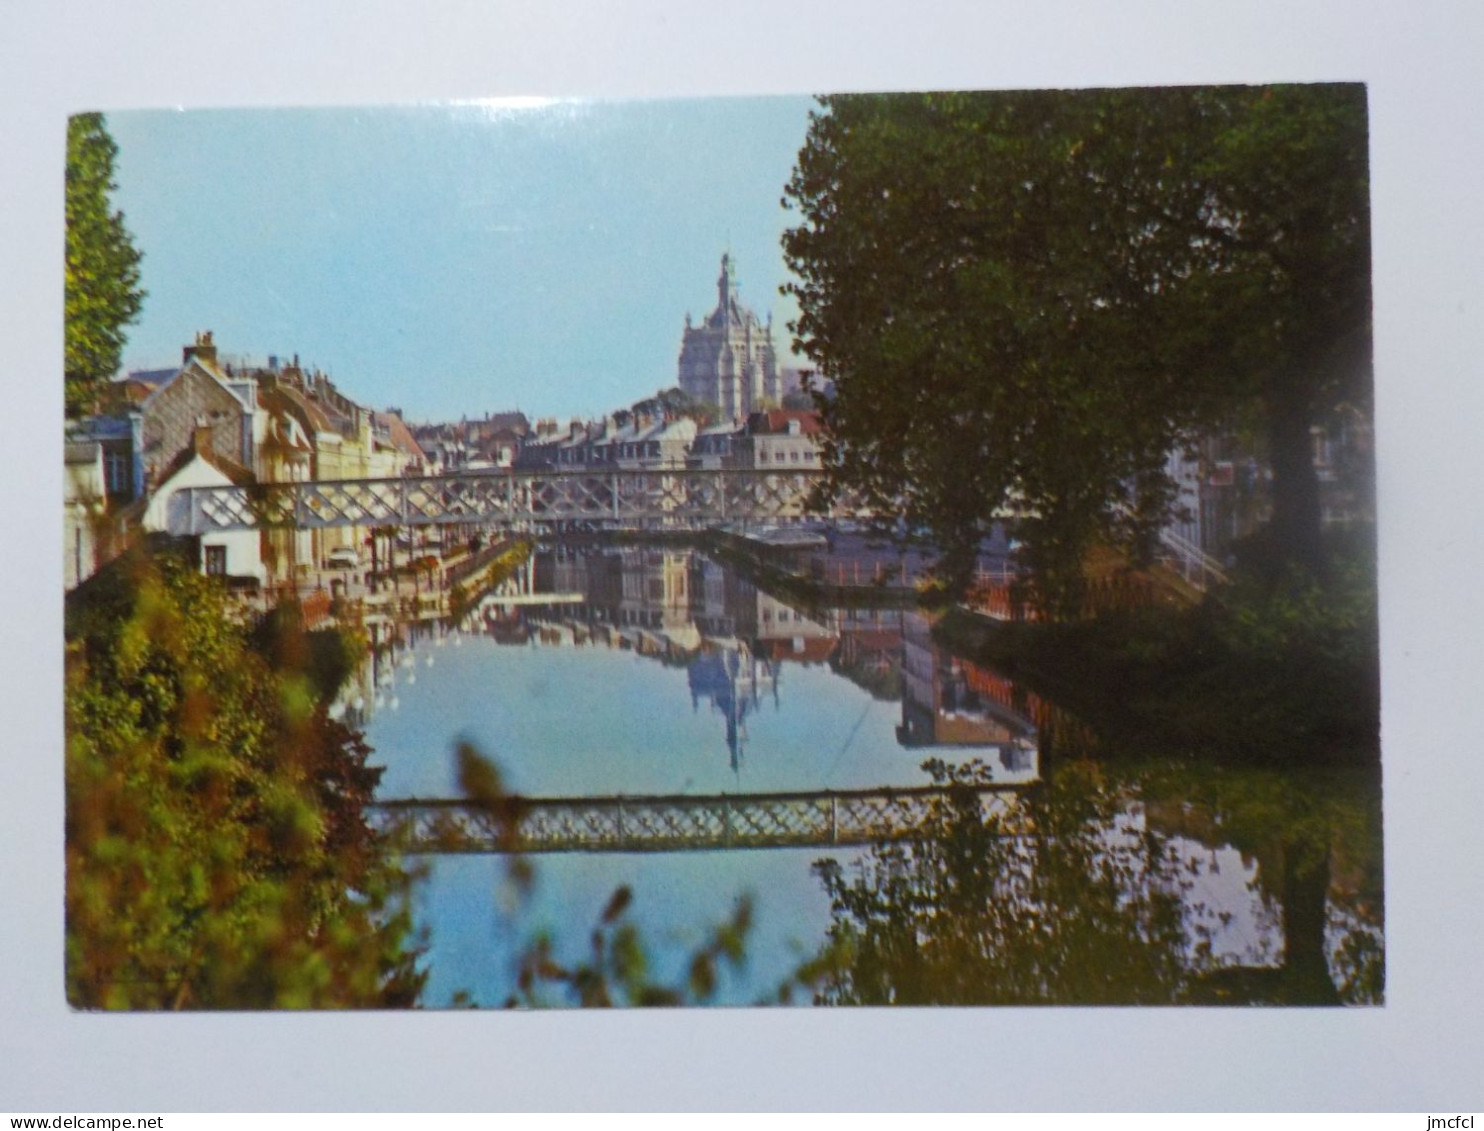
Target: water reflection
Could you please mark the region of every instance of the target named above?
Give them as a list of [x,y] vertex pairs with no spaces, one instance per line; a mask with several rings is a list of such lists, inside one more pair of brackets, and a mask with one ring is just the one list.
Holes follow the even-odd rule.
[[433,935],[431,1005],[463,989],[486,1005],[508,999],[523,940],[542,935],[581,949],[604,891],[631,884],[663,967],[666,942],[727,918],[739,894],[756,899],[747,963],[712,1000],[739,1005],[775,997],[781,985],[798,1002],[1231,1002],[1318,1003],[1379,1001],[1383,985],[1378,789],[1374,781],[1185,765],[1095,765],[1096,738],[1049,703],[933,641],[929,619],[912,608],[811,608],[766,592],[746,576],[692,550],[632,546],[602,549],[545,548],[500,591],[486,595],[457,626],[425,620],[386,634],[340,705],[387,764],[381,797],[456,797],[447,751],[453,737],[465,734],[500,760],[512,788],[529,796],[711,795],[920,786],[939,779],[1032,788],[992,811],[946,800],[918,837],[864,851],[794,850],[545,857],[539,867],[550,883],[513,916],[491,910],[494,864],[435,858],[423,907]]
[[771,696],[775,707],[778,702],[778,662],[759,659],[747,644],[739,642],[731,646],[720,645],[704,650],[689,662],[687,672],[693,708],[705,699],[724,720],[731,768],[740,778],[743,746],[746,740],[746,717],[760,707],[765,696]]
[[[1232,811],[1207,810],[1194,819],[1207,825],[1202,837],[1190,837],[1193,811],[1182,808],[1178,822],[1141,797],[1130,782],[1089,761],[1066,764],[1016,812],[989,814],[944,801],[920,838],[878,847],[849,865],[827,860],[816,868],[833,901],[827,947],[806,986],[820,1003],[912,1005],[1246,1003],[1319,1005],[1380,1000],[1382,971],[1379,929],[1331,881],[1332,839],[1290,838],[1276,861],[1223,841],[1216,825]],[[944,779],[973,780],[972,768],[940,766]]]

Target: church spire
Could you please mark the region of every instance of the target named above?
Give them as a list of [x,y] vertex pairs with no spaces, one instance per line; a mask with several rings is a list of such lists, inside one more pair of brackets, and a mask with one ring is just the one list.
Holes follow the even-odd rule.
[[723,325],[730,320],[733,296],[736,290],[734,267],[729,253],[724,253],[721,260],[721,272],[717,282],[718,288],[718,311],[722,318]]

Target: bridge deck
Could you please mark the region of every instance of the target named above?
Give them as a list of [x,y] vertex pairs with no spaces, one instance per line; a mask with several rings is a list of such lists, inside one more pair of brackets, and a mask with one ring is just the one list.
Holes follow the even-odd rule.
[[596,797],[592,798],[507,798],[493,808],[459,800],[393,800],[370,804],[365,811],[374,826],[399,838],[404,850],[412,854],[477,853],[636,852],[864,845],[909,837],[945,813],[949,805],[976,805],[984,814],[1009,811],[1015,795],[1029,787],[1020,783],[979,787],[933,787],[797,793]]

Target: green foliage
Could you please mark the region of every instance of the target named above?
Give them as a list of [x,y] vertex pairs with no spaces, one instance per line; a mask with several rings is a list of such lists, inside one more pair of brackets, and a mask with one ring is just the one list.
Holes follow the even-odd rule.
[[617,887],[591,935],[588,955],[577,961],[563,962],[551,935],[539,935],[522,956],[517,976],[517,991],[504,1003],[509,1007],[544,1007],[554,1005],[576,1005],[586,1007],[655,1007],[709,1004],[716,996],[720,968],[724,965],[739,967],[745,962],[745,939],[751,925],[751,900],[739,898],[731,918],[713,929],[707,939],[687,957],[683,983],[674,986],[655,979],[651,959],[640,929],[626,917],[633,898],[627,885]]
[[671,387],[631,406],[631,413],[644,413],[651,416],[666,415],[677,418],[686,418],[694,420],[699,428],[705,428],[717,422],[719,412],[715,406],[694,398],[678,387]]
[[[1154,835],[1135,836],[1120,830],[1128,800],[1090,763],[1067,765],[1045,789],[1011,811],[984,813],[968,788],[939,806],[918,837],[879,845],[851,869],[829,859],[815,866],[832,902],[833,921],[827,945],[797,976],[819,1003],[864,1005],[1141,1004],[1177,1001],[1193,966],[1179,895],[1183,881],[1177,860]],[[941,784],[974,785],[988,780],[982,766],[951,767],[935,760],[924,765]]]
[[[795,981],[823,1004],[1374,1004],[1383,999],[1384,959],[1379,910],[1379,819],[1374,782],[1335,773],[1298,779],[1261,770],[1153,763],[1119,781],[1094,762],[1074,761],[1060,764],[1047,782],[1011,808],[986,812],[968,790],[938,807],[917,837],[879,845],[851,868],[829,859],[815,866],[832,900],[833,921],[825,947],[798,971]],[[1209,906],[1194,887],[1210,864],[1177,844],[1177,835],[1210,845],[1230,844],[1258,862],[1257,881],[1265,906],[1281,913],[1267,950],[1253,943],[1247,954],[1217,953],[1212,945],[1227,913]],[[978,764],[956,767],[934,760],[924,765],[943,784],[973,785],[988,780]]]
[[274,607],[254,626],[248,637],[249,647],[280,671],[302,672],[308,679],[316,700],[329,702],[352,675],[365,652],[365,642],[361,636],[345,628],[336,626],[306,631],[302,628],[303,614],[296,600],[284,600]]
[[145,294],[139,287],[139,255],[119,213],[110,209],[109,194],[115,187],[113,165],[117,150],[99,113],[73,115],[68,121],[65,203],[66,220],[65,311],[65,403],[68,417],[81,415],[93,408],[99,395],[118,368],[124,337],[123,328],[137,318]]
[[[705,940],[686,958],[684,979],[676,985],[657,979],[643,934],[628,917],[633,901],[632,888],[622,884],[614,891],[591,932],[586,953],[574,957],[549,933],[539,933],[525,946],[516,970],[516,989],[504,1003],[507,1008],[590,1007],[646,1007],[708,1004],[715,999],[722,967],[740,968],[745,962],[746,938],[752,923],[751,900],[744,896],[737,899],[731,917],[710,930]],[[499,831],[505,851],[506,880],[496,899],[496,911],[509,911],[530,893],[536,877],[529,859],[517,852],[517,835],[523,799],[507,790],[498,766],[469,743],[461,742],[454,747],[460,789],[469,803],[486,811]]]
[[980,539],[999,515],[1015,512],[1023,555],[1048,606],[1076,609],[1083,557],[1099,538],[1146,550],[1173,497],[1164,458],[1182,440],[1257,404],[1269,428],[1284,538],[1301,561],[1319,524],[1306,427],[1320,402],[1365,385],[1369,356],[1369,244],[1364,90],[1353,86],[834,96],[821,101],[786,192],[802,221],[783,238],[801,314],[793,329],[835,394],[820,400],[835,485],[861,494],[879,511],[934,530],[950,587],[963,586]]
[[1192,999],[1212,1002],[1257,1001],[1273,1004],[1378,1004],[1383,1000],[1385,973],[1380,774],[1373,768],[1316,767],[1278,772],[1264,767],[1215,765],[1165,760],[1141,766],[1132,775],[1143,798],[1201,826],[1196,831],[1204,841],[1229,843],[1258,862],[1260,884],[1280,905],[1285,948],[1281,968],[1234,977],[1230,971],[1211,971],[1193,991]]
[[115,1009],[284,1008],[411,1005],[422,990],[405,902],[408,882],[360,812],[380,776],[360,735],[327,717],[323,682],[317,687],[308,662],[311,650],[277,625],[274,665],[250,648],[246,632],[228,617],[218,584],[171,560],[139,557],[118,562],[69,602],[66,675],[67,791],[66,994],[75,1007]]

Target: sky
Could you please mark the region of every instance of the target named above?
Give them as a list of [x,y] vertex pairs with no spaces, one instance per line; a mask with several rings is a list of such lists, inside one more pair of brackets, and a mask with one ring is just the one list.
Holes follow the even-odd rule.
[[518,408],[531,417],[601,414],[673,385],[686,312],[698,319],[714,309],[721,254],[731,250],[743,302],[764,318],[772,311],[779,355],[789,354],[788,320],[797,310],[778,290],[787,277],[779,237],[795,218],[781,207],[782,193],[808,125],[809,97],[643,101],[470,102],[359,109],[154,110],[110,113],[107,126],[118,145],[114,201],[141,252],[145,303],[122,354],[125,370],[173,367],[196,332],[210,329],[222,356],[291,357],[325,371],[347,395],[373,408],[399,407],[410,421],[444,420]]

